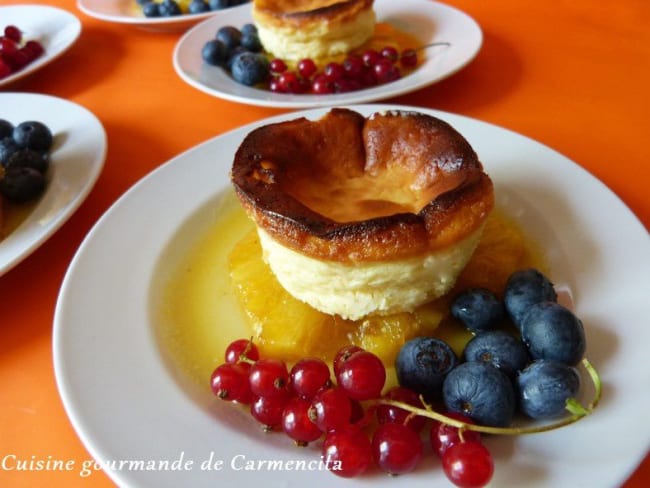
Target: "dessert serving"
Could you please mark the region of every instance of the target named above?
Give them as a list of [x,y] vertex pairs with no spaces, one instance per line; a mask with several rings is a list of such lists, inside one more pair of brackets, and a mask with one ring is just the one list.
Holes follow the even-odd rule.
[[377,113],[366,119],[351,110],[334,109],[320,120],[313,122],[303,119],[263,127],[252,132],[243,142],[236,154],[232,170],[232,181],[243,206],[256,223],[265,257],[278,280],[290,294],[320,311],[347,319],[358,319],[370,314],[407,312],[448,292],[475,249],[494,202],[492,184],[473,150],[464,138],[446,123],[432,117],[410,112]]
[[[414,111],[391,110],[364,117],[353,110],[334,108],[316,121],[301,118],[258,127],[245,136],[235,154],[230,176],[239,202],[255,229],[234,246],[229,258],[232,284],[250,324],[251,337],[230,342],[210,378],[211,391],[220,399],[249,406],[251,415],[267,431],[281,431],[301,447],[317,441],[324,468],[341,477],[355,477],[375,467],[394,476],[414,470],[424,456],[424,438],[440,458],[444,474],[457,486],[483,486],[491,480],[495,466],[481,434],[515,435],[547,431],[573,423],[592,412],[600,398],[600,379],[585,357],[586,342],[583,324],[559,299],[554,285],[541,270],[520,265],[534,260],[532,251],[523,261],[507,259],[527,246],[494,207],[493,184],[467,140],[444,121]],[[581,363],[593,381],[595,399],[585,408],[578,400],[582,379],[576,368]],[[542,424],[525,424],[518,417],[547,421]],[[445,322],[454,322],[458,328],[444,333]],[[265,304],[269,319],[263,319],[259,303]],[[493,265],[478,264],[488,256]],[[428,436],[421,433],[429,420]]]
[[225,69],[236,82],[278,93],[301,94],[311,93],[320,95],[348,92],[396,81],[420,65],[422,48],[448,43],[435,43],[425,46],[417,38],[399,30],[387,23],[376,23],[372,0],[350,0],[346,1],[314,0],[307,2],[297,2],[290,0],[259,0],[253,3],[252,15],[254,22],[241,26],[225,25],[218,29],[214,37],[203,44],[201,55],[205,63]]

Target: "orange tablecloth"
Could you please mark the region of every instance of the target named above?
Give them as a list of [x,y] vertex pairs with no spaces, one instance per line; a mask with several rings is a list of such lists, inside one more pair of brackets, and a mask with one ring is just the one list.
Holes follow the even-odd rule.
[[[51,355],[53,310],[63,275],[82,238],[105,210],[136,181],[175,155],[211,137],[241,125],[283,111],[240,105],[210,97],[184,84],[172,69],[171,54],[180,34],[160,34],[95,20],[79,12],[73,0],[2,1],[2,5],[22,3],[50,4],[74,12],[84,24],[80,39],[65,55],[46,68],[9,89],[17,91],[38,92],[69,99],[90,109],[104,123],[108,136],[109,148],[105,169],[89,198],[66,224],[28,259],[0,279],[0,455],[77,460],[78,464],[89,457],[66,417],[55,384]],[[448,0],[475,18],[485,32],[484,46],[476,59],[466,68],[442,82],[388,102],[428,107],[460,113],[512,129],[545,143],[582,165],[616,192],[646,226],[650,229],[650,145],[647,140],[650,133],[650,9],[646,0],[622,0],[618,2],[501,0],[488,1]],[[97,487],[113,485],[102,472],[83,479],[75,472],[0,472],[0,487],[64,486]],[[650,461],[648,457],[625,484],[626,488],[650,486]]]

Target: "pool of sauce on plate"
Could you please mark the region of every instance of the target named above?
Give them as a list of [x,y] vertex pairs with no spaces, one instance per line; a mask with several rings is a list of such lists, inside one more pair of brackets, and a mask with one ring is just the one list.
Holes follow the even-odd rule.
[[[164,319],[159,321],[157,332],[161,346],[176,370],[199,386],[207,389],[210,375],[216,366],[224,361],[223,356],[226,346],[235,339],[251,336],[251,332],[230,283],[228,257],[234,245],[253,228],[253,223],[247,218],[234,196],[229,195],[218,220],[202,236],[198,236],[195,245],[171,274],[163,290]],[[494,262],[503,262],[505,266],[534,266],[547,272],[544,255],[531,240],[522,240],[523,234],[514,221],[496,209],[491,216],[476,253],[459,279],[459,287],[476,286],[500,287],[505,283],[508,272],[497,277],[493,271]],[[447,341],[458,352],[472,335],[451,321],[443,321],[434,334]],[[520,249],[519,255],[513,256],[512,250],[513,244]]]

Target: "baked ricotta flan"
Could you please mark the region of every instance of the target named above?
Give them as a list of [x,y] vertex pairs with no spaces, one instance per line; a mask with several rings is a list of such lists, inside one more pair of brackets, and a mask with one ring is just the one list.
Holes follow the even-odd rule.
[[266,51],[278,58],[290,61],[297,61],[304,58],[318,59],[347,53],[363,44],[373,36],[376,20],[373,8],[373,0],[254,0],[252,14],[261,41]]
[[446,122],[422,113],[398,110],[376,113],[366,118],[352,110],[335,108],[316,121],[303,118],[262,126],[247,135],[235,154],[231,177],[237,195],[248,215],[255,221],[265,259],[280,283],[291,295],[325,313],[355,320],[368,315],[410,311],[450,290],[478,244],[484,224],[494,204],[493,185],[470,144]]

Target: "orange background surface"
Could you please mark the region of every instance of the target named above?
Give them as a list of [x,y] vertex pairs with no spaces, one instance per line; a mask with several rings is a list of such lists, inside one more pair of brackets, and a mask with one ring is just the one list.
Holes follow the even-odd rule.
[[[0,278],[0,456],[10,453],[23,457],[74,459],[78,464],[90,457],[70,425],[56,389],[51,354],[53,312],[62,278],[81,240],[106,209],[135,182],[177,154],[229,129],[286,111],[242,105],[214,98],[186,85],[174,72],[170,57],[180,34],[155,33],[95,20],[79,12],[73,0],[28,1],[2,1],[2,5],[24,3],[54,5],[73,12],[82,20],[83,32],[74,46],[53,64],[7,89],[14,91],[37,92],[69,99],[91,110],[102,122],[108,134],[108,154],[104,170],[90,196],[72,218],[28,259]],[[646,0],[622,0],[614,2],[579,0],[532,1],[528,0],[451,0],[447,3],[464,10],[481,25],[485,37],[482,49],[472,64],[444,81],[387,102],[427,107],[459,113],[503,126],[545,143],[577,162],[615,191],[646,227],[650,229],[650,143],[649,93],[650,81],[650,6]],[[75,472],[31,473],[0,472],[0,487],[64,486],[69,487],[101,487],[113,485],[102,472],[83,479]],[[625,488],[650,487],[650,459],[645,460],[626,483]]]

